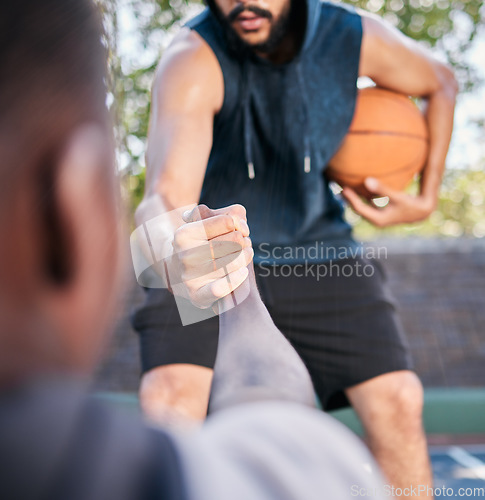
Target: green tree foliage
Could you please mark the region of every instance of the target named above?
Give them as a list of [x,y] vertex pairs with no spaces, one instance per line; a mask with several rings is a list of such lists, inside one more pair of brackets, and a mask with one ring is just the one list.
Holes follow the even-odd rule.
[[[118,134],[120,149],[124,161],[123,167],[132,175],[138,175],[144,163],[143,159],[144,145],[147,136],[150,108],[150,92],[155,70],[170,32],[188,12],[191,2],[187,0],[160,0],[156,1],[146,0],[100,0],[118,4],[135,19],[139,38],[139,45],[138,49],[151,56],[147,64],[140,65],[136,53],[124,57],[119,53],[117,54],[118,62],[113,66],[114,72],[119,68],[120,72],[116,74],[117,78],[113,79],[113,95],[119,109],[117,114]],[[117,36],[119,40],[120,33],[118,25]]]
[[[144,148],[147,134],[150,108],[150,90],[157,64],[170,37],[177,29],[182,19],[203,3],[193,0],[97,0],[103,10],[106,29],[106,42],[110,50],[110,104],[117,124],[116,134],[125,190],[133,208],[138,204],[143,193],[144,179]],[[453,65],[463,92],[473,92],[483,84],[474,68],[464,56],[473,45],[485,19],[485,13],[482,0],[347,0],[348,3],[381,16],[399,28],[402,32],[428,46]],[[426,223],[386,230],[390,234],[438,234],[448,236],[467,235],[484,236],[485,232],[476,201],[485,195],[485,177],[480,171],[449,171],[445,178],[439,208]],[[120,12],[129,13],[136,22],[139,41],[137,49],[130,55],[122,54],[120,48]],[[357,234],[363,238],[375,237],[380,232],[350,212],[348,217],[356,224]]]
[[446,56],[446,60],[453,65],[463,90],[470,90],[477,82],[478,77],[472,68],[464,61],[463,56],[475,39],[483,18],[483,12],[480,12],[484,0],[349,0],[350,3],[382,17],[394,25],[409,37],[422,42],[431,47],[435,47]]

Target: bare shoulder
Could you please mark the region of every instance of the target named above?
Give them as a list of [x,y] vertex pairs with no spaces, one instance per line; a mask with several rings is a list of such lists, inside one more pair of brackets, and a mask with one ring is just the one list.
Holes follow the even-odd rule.
[[403,65],[411,55],[416,55],[421,54],[422,50],[417,43],[405,36],[396,28],[378,16],[364,11],[360,11],[362,20],[363,34],[361,52],[361,60],[359,72],[361,76],[378,76],[374,73],[381,73],[391,69],[395,69],[396,65]]
[[395,91],[415,96],[427,96],[443,86],[444,82],[454,88],[456,84],[451,70],[443,63],[434,58],[430,51],[414,40],[406,36],[389,23],[377,16],[369,13],[361,12],[363,31],[363,35],[359,71],[359,76],[368,76],[377,84]]
[[377,15],[364,11],[358,11],[361,15],[363,32],[363,44],[372,45],[374,49],[375,47],[384,42],[387,44],[394,42],[395,43],[406,43],[407,38],[397,29],[389,23]]
[[165,51],[157,68],[153,88],[153,97],[174,99],[179,106],[194,106],[203,98],[203,104],[212,107],[216,113],[222,105],[224,94],[224,84],[222,72],[218,61],[213,51],[198,33],[188,28],[183,28]]

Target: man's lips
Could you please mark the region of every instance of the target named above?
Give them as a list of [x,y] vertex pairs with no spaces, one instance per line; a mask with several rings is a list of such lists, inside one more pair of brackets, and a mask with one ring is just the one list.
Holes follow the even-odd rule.
[[257,15],[253,13],[242,13],[236,18],[235,22],[239,24],[243,30],[248,31],[254,31],[260,29],[265,20],[265,18]]

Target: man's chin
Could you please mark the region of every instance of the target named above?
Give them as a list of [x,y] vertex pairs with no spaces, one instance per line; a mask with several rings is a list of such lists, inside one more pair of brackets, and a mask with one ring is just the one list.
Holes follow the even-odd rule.
[[244,32],[236,32],[241,41],[249,47],[256,47],[264,44],[267,42],[269,35],[258,31],[246,31]]
[[264,47],[271,35],[271,30],[264,28],[254,31],[245,31],[240,28],[230,24],[222,18],[222,22],[225,29],[228,45],[230,49],[241,56],[247,53],[247,51],[254,52],[254,51],[259,52],[259,47]]

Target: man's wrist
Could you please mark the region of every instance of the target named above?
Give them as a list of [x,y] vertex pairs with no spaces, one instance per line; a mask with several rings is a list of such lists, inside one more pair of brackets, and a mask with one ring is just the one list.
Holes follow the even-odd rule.
[[428,165],[425,172],[423,174],[421,181],[420,197],[423,209],[430,214],[437,208],[442,177],[442,175],[438,173],[436,168],[432,168]]
[[421,201],[421,206],[422,210],[426,216],[428,216],[436,209],[437,205],[437,201],[438,197],[437,194],[432,193],[429,193],[425,194],[421,194],[419,197]]

